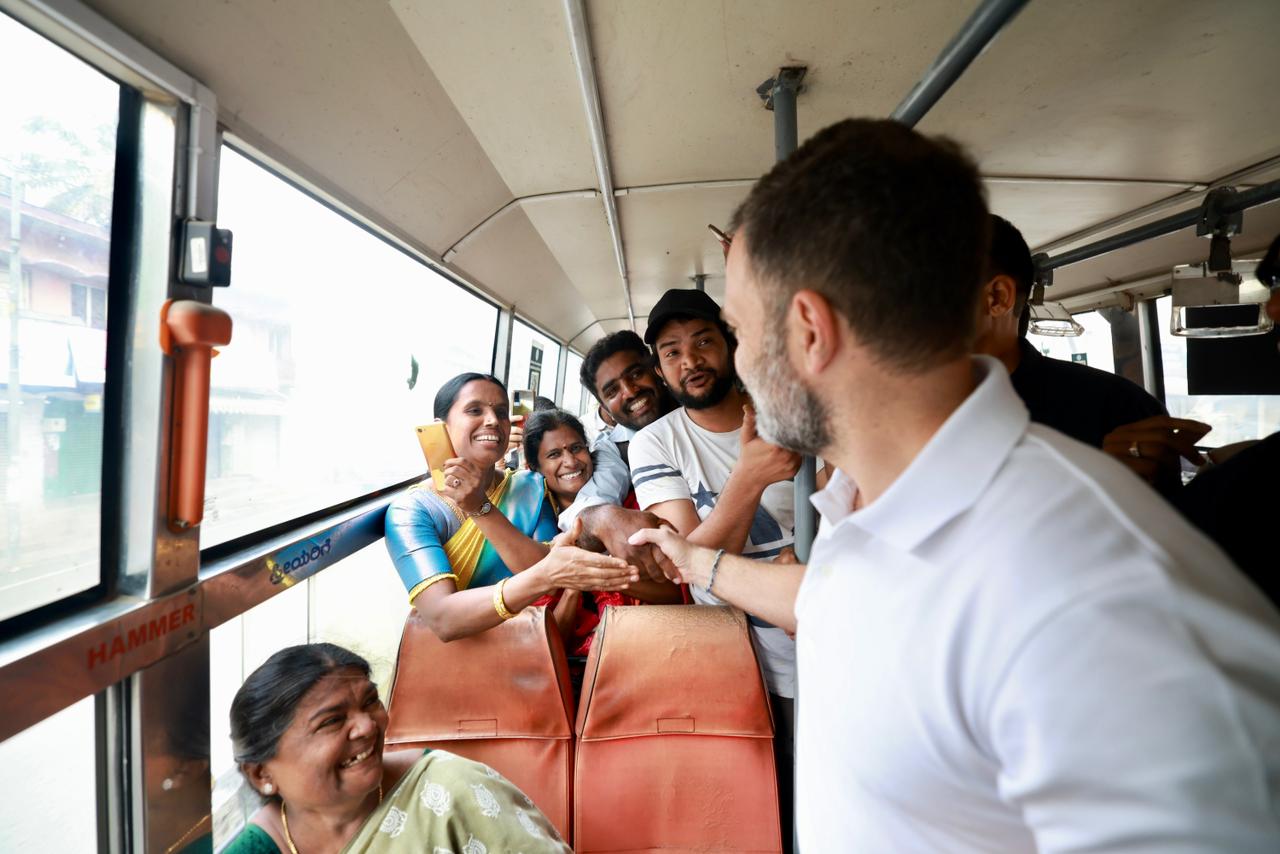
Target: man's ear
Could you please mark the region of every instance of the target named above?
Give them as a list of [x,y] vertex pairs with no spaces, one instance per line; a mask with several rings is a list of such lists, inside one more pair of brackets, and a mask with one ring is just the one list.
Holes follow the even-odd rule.
[[984,289],[983,303],[988,315],[993,318],[1005,317],[1013,312],[1017,301],[1017,286],[1012,278],[1000,273],[988,281]]
[[794,332],[798,343],[800,364],[809,374],[819,374],[830,365],[840,347],[841,318],[825,296],[813,290],[801,289],[793,295],[788,309],[786,323],[790,332]]

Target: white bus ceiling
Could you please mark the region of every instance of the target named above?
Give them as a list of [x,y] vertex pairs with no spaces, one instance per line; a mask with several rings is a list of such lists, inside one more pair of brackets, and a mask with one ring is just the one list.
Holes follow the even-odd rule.
[[[627,306],[601,201],[564,5],[554,0],[500,2],[400,0],[234,0],[215,3],[166,0],[90,0],[89,5],[213,89],[226,129],[378,224],[448,262],[475,284],[584,351],[602,333],[626,326]],[[988,176],[992,208],[1017,223],[1034,248],[1280,155],[1280,62],[1272,61],[1280,7],[1274,0],[1128,2],[1056,0],[1030,3],[924,119],[921,130],[952,135],[970,147]],[[772,119],[753,91],[782,64],[804,64],[810,69],[797,107],[800,138],[847,115],[888,115],[977,5],[973,0],[762,2],[758,0],[588,2],[588,23],[635,313],[641,320],[661,292],[706,272],[712,295],[722,292],[723,261],[704,224],[725,221],[753,180],[772,164]],[[1207,243],[1188,230],[1058,270],[1050,300],[1206,257]],[[1232,244],[1237,256],[1257,251],[1280,229],[1280,204],[1246,212],[1244,233]],[[1237,184],[1242,187],[1280,177],[1275,166]],[[1191,194],[1159,216],[1196,205],[1201,197]]]

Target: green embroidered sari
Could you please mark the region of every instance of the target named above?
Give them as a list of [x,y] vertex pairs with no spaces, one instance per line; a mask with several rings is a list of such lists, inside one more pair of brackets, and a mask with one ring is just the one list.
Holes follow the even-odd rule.
[[[370,816],[343,850],[345,854],[502,854],[521,852],[528,854],[573,854],[546,818],[519,789],[489,767],[444,751],[429,750],[411,767]],[[224,854],[279,854],[279,850],[265,830],[251,824],[224,850]]]

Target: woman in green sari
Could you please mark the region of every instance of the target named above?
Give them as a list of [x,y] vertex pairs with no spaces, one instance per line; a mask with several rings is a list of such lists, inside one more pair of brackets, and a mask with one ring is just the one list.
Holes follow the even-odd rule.
[[331,851],[352,854],[395,854],[406,851],[427,854],[497,854],[501,852],[571,852],[548,820],[519,790],[487,766],[442,751],[382,753],[388,718],[364,658],[332,644],[308,644],[280,650],[248,677],[235,696],[231,710],[231,729],[236,759],[249,784],[267,800],[244,829],[224,850],[224,854],[314,854]]
[[528,470],[499,474],[494,469],[507,447],[511,426],[506,387],[493,376],[469,372],[451,379],[436,394],[433,415],[444,422],[456,456],[444,465],[444,486],[438,491],[430,478],[392,502],[385,520],[386,545],[415,609],[437,636],[447,641],[488,630],[548,594],[563,589],[588,591],[625,589],[639,580],[638,571],[623,560],[576,548],[572,534],[552,544],[559,531],[542,475]]

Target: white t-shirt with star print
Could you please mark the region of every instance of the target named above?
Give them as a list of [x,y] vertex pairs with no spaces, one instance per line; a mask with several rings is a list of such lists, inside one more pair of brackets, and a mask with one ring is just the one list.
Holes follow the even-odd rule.
[[[714,433],[696,425],[681,407],[641,430],[632,438],[629,449],[632,483],[640,508],[646,510],[658,503],[680,499],[693,501],[700,518],[705,520],[711,513],[740,454],[740,429],[725,433]],[[794,483],[788,480],[765,488],[742,555],[766,561],[794,542]],[[755,646],[770,692],[786,698],[794,697],[795,669],[795,643],[784,631],[748,614]],[[699,604],[724,604],[720,599],[698,587],[689,588]]]

